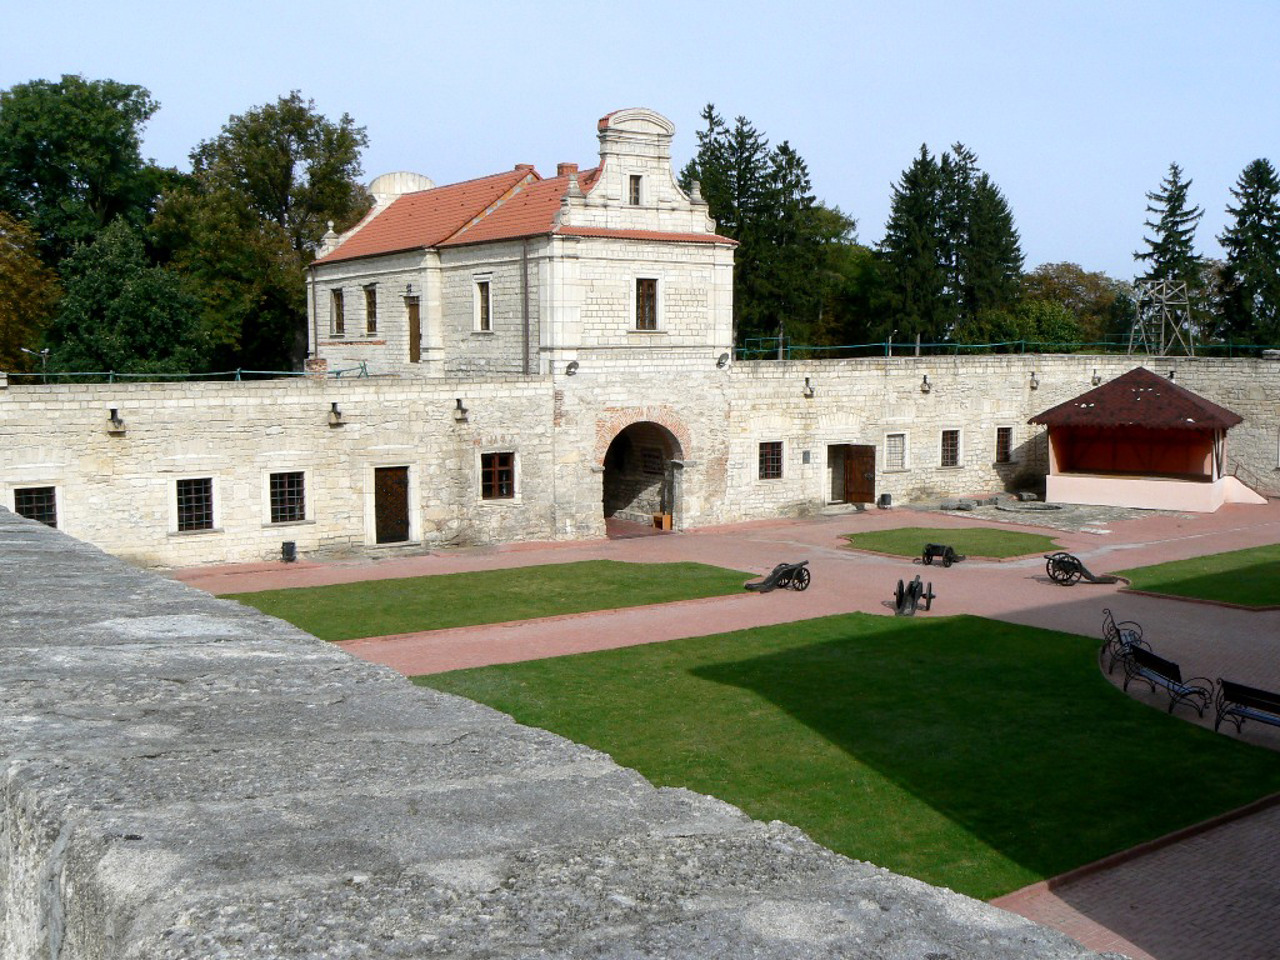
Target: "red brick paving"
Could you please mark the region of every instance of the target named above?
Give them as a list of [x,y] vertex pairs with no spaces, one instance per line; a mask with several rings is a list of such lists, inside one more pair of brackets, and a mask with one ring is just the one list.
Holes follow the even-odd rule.
[[[840,534],[905,526],[965,527],[987,523],[964,515],[872,510],[847,515],[724,526],[675,535],[572,543],[528,544],[348,563],[275,563],[179,571],[176,578],[211,592],[224,593],[502,568],[600,558],[637,562],[701,561],[763,574],[780,561],[809,560],[813,586],[803,594],[778,591],[355,641],[341,644],[353,654],[412,675],[660,641],[853,611],[889,614],[896,580],[921,575],[938,593],[932,612],[920,616],[966,613],[1097,637],[1104,606],[1119,619],[1138,620],[1156,652],[1179,663],[1185,676],[1221,677],[1280,690],[1280,611],[1248,611],[1125,593],[1116,585],[1057,586],[1047,579],[1041,556],[999,563],[970,560],[945,568],[847,550]],[[1070,881],[1035,885],[996,901],[1008,909],[1064,931],[1094,950],[1115,950],[1139,960],[1280,958],[1280,806],[1275,806]],[[1000,527],[1048,534],[1097,574],[1280,541],[1280,500],[1262,506],[1228,505],[1211,515],[1153,515],[1108,524],[1109,534],[1069,533],[1005,524]],[[1280,729],[1248,723],[1241,739],[1280,751]],[[1163,697],[1134,686],[1129,695],[1164,710]],[[1211,727],[1211,717],[1199,720],[1185,707],[1177,715]]]

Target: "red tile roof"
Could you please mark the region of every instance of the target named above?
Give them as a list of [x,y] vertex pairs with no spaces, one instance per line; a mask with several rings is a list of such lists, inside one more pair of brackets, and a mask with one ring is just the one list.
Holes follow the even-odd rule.
[[[552,230],[554,219],[569,184],[569,175],[537,181],[507,200],[483,218],[466,226],[438,245],[449,246],[517,238],[548,233]],[[578,174],[579,183],[582,188],[584,174]],[[593,176],[588,185],[595,185]]]
[[1084,426],[1105,427],[1136,426],[1158,429],[1186,429],[1191,430],[1226,429],[1242,422],[1242,417],[1178,385],[1171,380],[1140,367],[1132,370],[1109,382],[1032,417],[1029,422],[1053,427],[1066,426]]
[[520,187],[539,182],[536,172],[526,165],[512,171],[400,196],[331,253],[317,259],[316,263],[329,263],[382,254],[437,246]]

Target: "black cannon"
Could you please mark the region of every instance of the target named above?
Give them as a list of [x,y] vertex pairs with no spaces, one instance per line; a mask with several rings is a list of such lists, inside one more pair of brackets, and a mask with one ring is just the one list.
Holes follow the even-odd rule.
[[957,553],[952,546],[934,543],[927,543],[924,548],[921,559],[925,565],[932,565],[935,559],[940,559],[943,566],[948,567],[955,562],[964,560],[965,556]]
[[745,589],[763,593],[778,589],[791,589],[798,592],[808,588],[811,578],[807,560],[794,563],[780,563],[762,580],[744,584]]
[[932,601],[936,596],[933,591],[931,582],[925,586],[917,575],[909,584],[900,579],[895,592],[894,603],[896,616],[914,616],[922,603],[925,610],[930,610]]
[[1061,585],[1070,586],[1083,579],[1090,583],[1107,584],[1117,583],[1119,578],[1109,575],[1093,575],[1076,556],[1066,552],[1057,552],[1046,556],[1046,573],[1052,581]]

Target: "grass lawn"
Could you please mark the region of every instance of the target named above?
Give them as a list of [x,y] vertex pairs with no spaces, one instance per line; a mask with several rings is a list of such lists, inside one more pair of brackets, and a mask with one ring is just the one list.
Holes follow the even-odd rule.
[[939,543],[952,546],[957,553],[968,556],[994,558],[1003,558],[1056,551],[1058,547],[1050,536],[982,527],[966,528],[931,528],[907,527],[902,528],[844,535],[853,548],[895,555],[919,557],[927,543]]
[[1280,755],[1202,729],[1126,698],[1099,674],[1094,640],[970,617],[911,620],[854,614],[713,636],[415,678],[415,682],[483,701],[526,722],[600,749],[659,784],[684,786],[734,803],[756,818],[786,820],[841,853],[985,899],[1000,895],[1280,790]]
[[1170,595],[1213,600],[1251,606],[1280,605],[1280,543],[1261,547],[1210,555],[1118,572],[1131,581],[1132,588]]
[[559,615],[737,593],[756,575],[697,563],[642,564],[597,560],[506,569],[227,595],[240,602],[287,621],[320,638],[333,641]]

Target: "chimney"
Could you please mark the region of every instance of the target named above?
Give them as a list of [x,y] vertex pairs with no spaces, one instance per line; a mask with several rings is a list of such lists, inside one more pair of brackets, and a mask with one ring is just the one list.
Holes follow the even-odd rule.
[[530,172],[534,170],[534,165],[526,163],[517,163],[514,167],[514,171]]
[[556,173],[557,177],[566,176],[570,174],[577,173],[579,168],[577,163],[562,162],[557,164]]

